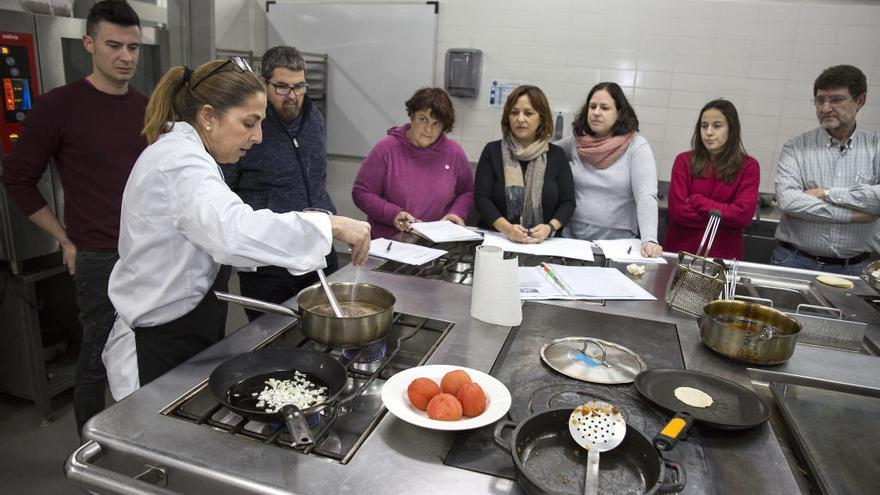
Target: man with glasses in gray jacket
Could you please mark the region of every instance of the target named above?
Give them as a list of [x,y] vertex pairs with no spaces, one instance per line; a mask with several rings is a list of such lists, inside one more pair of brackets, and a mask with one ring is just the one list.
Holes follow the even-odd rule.
[[783,148],[778,165],[776,179],[777,202],[783,214],[776,232],[777,244],[771,256],[771,263],[784,266],[851,275],[859,275],[870,261],[873,239],[877,234],[880,211],[880,134],[856,127],[856,115],[866,102],[867,81],[863,71],[849,65],[838,65],[826,69],[814,82],[814,102],[820,126],[789,141]]
[[[317,106],[307,97],[306,64],[300,51],[290,46],[275,46],[266,51],[262,58],[261,75],[265,84],[268,103],[266,117],[262,123],[263,141],[252,147],[236,165],[223,165],[226,182],[253,209],[267,209],[279,213],[315,208],[335,213],[336,209],[326,189],[326,164],[325,121]],[[241,295],[279,304],[294,296],[302,289],[318,282],[315,272],[295,277],[281,267],[265,266],[253,272],[239,272]],[[326,258],[327,266],[325,272],[329,274],[339,268],[335,249]],[[246,309],[248,319],[253,320],[262,313]]]

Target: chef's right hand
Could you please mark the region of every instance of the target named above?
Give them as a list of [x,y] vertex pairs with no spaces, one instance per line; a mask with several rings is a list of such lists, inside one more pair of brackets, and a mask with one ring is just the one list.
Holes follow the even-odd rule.
[[63,259],[63,263],[67,268],[71,276],[74,276],[76,271],[76,258],[77,248],[72,242],[68,241],[68,242],[60,244],[62,252]]
[[370,225],[366,222],[356,220],[342,216],[334,215],[330,217],[332,228],[332,234],[334,239],[345,243],[351,247],[352,263],[357,266],[363,264],[367,258],[370,246]]

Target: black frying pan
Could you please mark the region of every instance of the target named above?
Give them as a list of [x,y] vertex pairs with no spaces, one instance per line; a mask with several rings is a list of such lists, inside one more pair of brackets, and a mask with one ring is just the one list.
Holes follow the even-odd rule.
[[[650,401],[675,415],[653,440],[654,445],[660,450],[671,450],[682,436],[687,433],[694,421],[713,428],[732,430],[748,429],[759,425],[769,420],[770,410],[754,391],[726,379],[700,372],[677,369],[649,369],[636,376],[634,384],[638,391]],[[679,387],[690,387],[701,390],[713,398],[713,403],[709,407],[703,408],[688,406],[675,397],[674,390]]]
[[[221,404],[231,411],[247,419],[265,422],[285,422],[291,435],[293,447],[313,444],[308,425],[303,415],[316,413],[334,401],[344,388],[347,378],[346,369],[339,361],[327,354],[315,351],[289,348],[290,349],[263,349],[241,354],[226,361],[217,367],[210,375],[209,384],[210,391]],[[327,400],[302,410],[293,405],[284,406],[279,412],[271,413],[256,407],[257,399],[251,394],[258,393],[264,389],[266,380],[273,378],[281,380],[292,378],[295,371],[305,374],[308,380],[318,386],[327,386]]]
[[[572,408],[558,408],[534,414],[518,425],[510,420],[496,423],[493,441],[512,456],[517,473],[517,481],[524,492],[530,495],[561,494],[579,495],[583,493],[587,452],[574,441],[569,431],[569,424]],[[652,494],[682,491],[686,481],[684,468],[663,458],[647,438],[632,426],[628,426],[622,443],[614,449],[602,453],[599,468],[599,484],[602,493]],[[504,436],[504,429],[515,428],[508,438]]]

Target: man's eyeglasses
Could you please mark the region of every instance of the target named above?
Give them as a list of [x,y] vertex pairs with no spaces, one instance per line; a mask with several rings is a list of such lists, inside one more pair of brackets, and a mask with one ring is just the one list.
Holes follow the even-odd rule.
[[849,100],[850,98],[849,96],[839,95],[835,95],[831,96],[821,96],[817,97],[812,100],[816,107],[823,107],[826,103],[830,103],[833,107],[841,104]]
[[274,88],[275,92],[278,96],[288,96],[292,92],[298,96],[305,94],[310,86],[309,84],[305,82],[301,83],[291,86],[284,84],[280,84],[269,81],[266,82]]
[[222,71],[227,65],[231,64],[238,68],[242,72],[249,72],[253,73],[253,70],[248,61],[240,56],[233,56],[213,69],[205,76],[191,86],[190,90],[194,91],[197,86],[213,75]]

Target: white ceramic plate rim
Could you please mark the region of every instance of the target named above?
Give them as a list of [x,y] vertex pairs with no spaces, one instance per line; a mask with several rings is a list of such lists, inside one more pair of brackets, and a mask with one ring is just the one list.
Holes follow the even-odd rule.
[[[394,375],[384,384],[381,396],[384,406],[397,418],[414,425],[435,430],[452,431],[459,431],[473,429],[491,424],[501,418],[508,412],[512,401],[510,393],[504,384],[495,378],[483,372],[465,367],[448,365],[428,365],[404,370]],[[439,385],[442,378],[446,373],[458,369],[466,371],[474,382],[480,385],[487,397],[488,402],[486,411],[474,418],[465,418],[455,421],[442,421],[430,419],[425,411],[419,410],[412,406],[407,396],[407,387],[416,378],[428,378],[433,380]]]

